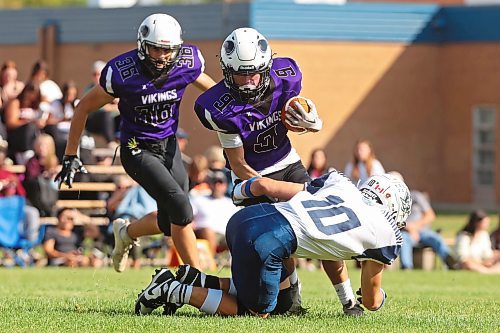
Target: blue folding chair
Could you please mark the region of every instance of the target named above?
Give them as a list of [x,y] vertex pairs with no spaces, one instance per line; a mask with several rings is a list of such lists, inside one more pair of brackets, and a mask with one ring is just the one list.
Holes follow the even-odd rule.
[[30,258],[29,254],[29,250],[42,242],[45,230],[45,226],[40,227],[38,240],[30,241],[24,238],[20,231],[23,224],[25,215],[24,210],[25,204],[25,198],[20,196],[0,197],[0,247],[6,248],[8,252],[12,255],[16,264],[23,267],[30,265],[32,261],[27,262],[25,258]]
[[0,247],[13,248],[18,244],[21,238],[19,231],[19,226],[24,220],[24,214],[25,198],[20,196],[0,197]]

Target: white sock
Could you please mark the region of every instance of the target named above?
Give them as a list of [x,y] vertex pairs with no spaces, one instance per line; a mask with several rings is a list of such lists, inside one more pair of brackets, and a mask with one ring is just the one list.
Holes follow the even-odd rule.
[[235,286],[233,282],[233,281],[232,277],[230,280],[230,287],[228,293],[228,294],[233,296],[237,296],[237,291]]
[[352,300],[354,301],[355,297],[352,289],[350,279],[347,280],[341,283],[337,284],[334,285],[335,290],[339,298],[341,303],[344,305],[348,303]]
[[169,298],[169,302],[176,304],[189,304],[193,288],[193,287],[188,285],[179,283],[179,285],[173,289]]
[[208,314],[215,314],[217,311],[221,302],[223,295],[223,294],[222,290],[208,289],[208,293],[206,298],[204,302],[200,308],[199,307],[200,311],[204,312]]
[[298,281],[298,275],[296,269],[291,273],[290,277],[289,275],[289,280],[291,285],[295,285]]

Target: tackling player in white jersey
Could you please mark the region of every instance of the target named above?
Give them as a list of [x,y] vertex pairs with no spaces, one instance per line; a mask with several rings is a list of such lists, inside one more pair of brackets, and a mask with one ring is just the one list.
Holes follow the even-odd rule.
[[[335,171],[304,185],[255,177],[236,185],[233,195],[235,200],[264,195],[289,201],[272,204],[260,204],[242,209],[233,216],[227,225],[226,238],[232,257],[232,279],[225,279],[203,274],[189,266],[181,266],[175,277],[168,269],[158,270],[149,286],[140,294],[136,304],[136,314],[147,314],[165,303],[190,304],[207,313],[225,315],[234,315],[250,313],[265,317],[271,313],[280,313],[280,309],[286,307],[278,297],[280,289],[286,288],[286,272],[282,262],[289,257],[314,258],[325,260],[346,260],[355,259],[361,262],[361,304],[369,310],[376,311],[383,306],[386,295],[381,287],[384,265],[392,263],[399,255],[402,241],[400,230],[404,225],[411,208],[410,192],[402,181],[388,174],[370,177],[359,189],[343,175]],[[344,295],[349,299],[353,299],[355,295]]]

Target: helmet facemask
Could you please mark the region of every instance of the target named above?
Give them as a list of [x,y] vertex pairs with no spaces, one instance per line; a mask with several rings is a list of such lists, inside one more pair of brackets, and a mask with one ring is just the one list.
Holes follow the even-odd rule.
[[[179,53],[181,46],[179,45],[170,46],[160,45],[153,43],[149,41],[143,41],[139,50],[139,54],[140,58],[144,58],[143,63],[153,76],[157,77],[169,72],[177,62]],[[171,50],[172,52],[169,59],[165,61],[159,59],[155,59],[150,56],[148,46],[157,47],[164,49]],[[157,65],[163,65],[162,67]]]
[[[261,70],[251,70],[237,71],[227,67],[221,61],[221,65],[224,76],[224,82],[226,86],[230,91],[233,96],[240,101],[252,104],[259,100],[261,96],[265,93],[270,84],[270,71],[271,65]],[[240,75],[242,76],[253,75],[256,74],[260,74],[259,84],[254,88],[246,87],[238,85],[234,80],[234,75]]]

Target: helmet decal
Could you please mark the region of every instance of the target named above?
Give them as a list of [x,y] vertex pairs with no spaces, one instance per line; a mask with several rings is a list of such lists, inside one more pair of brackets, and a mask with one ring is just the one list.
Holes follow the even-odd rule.
[[224,42],[224,47],[223,45],[226,55],[230,56],[234,51],[235,49],[235,45],[233,41],[231,40],[229,40]]
[[363,183],[359,188],[365,201],[370,205],[379,206],[388,220],[393,220],[399,228],[404,227],[406,219],[407,219],[411,211],[411,205],[412,203],[410,191],[403,181],[389,174],[371,176],[365,183]]
[[268,46],[268,42],[264,39],[260,39],[259,41],[258,39],[258,45],[261,51],[261,52],[265,53],[267,50]]
[[143,37],[147,37],[149,33],[150,30],[148,26],[146,25],[142,25],[140,28],[140,33],[142,36]]

